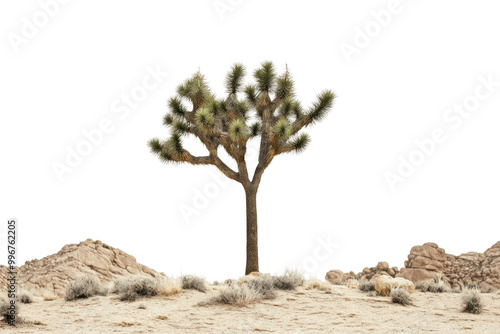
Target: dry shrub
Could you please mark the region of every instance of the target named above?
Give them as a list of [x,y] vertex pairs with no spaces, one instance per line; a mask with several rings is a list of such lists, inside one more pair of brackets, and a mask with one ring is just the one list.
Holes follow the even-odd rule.
[[11,304],[10,301],[3,301],[5,302],[0,302],[0,316],[3,317],[3,321],[10,324],[10,323],[14,322],[14,324],[18,324],[23,322],[23,320],[19,317],[20,305],[19,303]]
[[360,282],[358,286],[359,290],[366,292],[375,291],[375,282],[371,281],[363,281],[365,282]]
[[444,281],[437,281],[439,282],[434,282],[429,285],[427,291],[434,293],[439,293],[448,292],[451,290],[449,285]]
[[268,275],[257,277],[254,279],[252,279],[242,285],[248,286],[248,288],[254,291],[259,294],[262,299],[275,299],[276,295],[274,283],[274,278]]
[[223,285],[228,285],[228,286],[232,285],[236,283],[236,280],[230,279],[226,279],[223,283]]
[[139,298],[161,295],[167,296],[176,294],[182,292],[182,287],[179,281],[168,278],[159,277],[155,278],[151,276],[141,275],[135,275],[124,278],[116,279],[113,292],[119,294],[122,301],[133,301]]
[[274,287],[279,290],[294,290],[298,286],[304,283],[305,280],[303,274],[295,270],[291,270],[287,269],[283,275],[273,277],[274,283]]
[[441,293],[446,292],[450,292],[451,288],[447,282],[445,281],[443,277],[439,275],[434,280],[430,280],[420,281],[415,284],[415,288],[423,292]]
[[317,289],[323,291],[330,291],[331,289],[331,284],[326,282],[322,282],[319,280],[313,280],[306,282],[305,287],[306,290]]
[[207,285],[205,279],[192,275],[186,275],[181,277],[181,282],[183,290],[184,289],[192,289],[205,293],[207,290]]
[[415,289],[423,292],[427,292],[429,288],[429,287],[432,283],[432,281],[424,280],[426,281],[420,281],[416,283],[415,284]]
[[199,305],[216,304],[225,304],[239,306],[245,306],[256,301],[266,299],[272,299],[276,298],[275,277],[268,275],[262,275],[251,279],[241,284],[241,286],[234,284],[229,286],[224,290],[218,292],[218,294],[207,302],[203,302]]
[[497,291],[497,290],[492,287],[485,287],[479,282],[473,282],[468,284],[467,284],[464,289],[475,290],[473,289],[478,290],[482,293],[493,293]]
[[390,294],[391,300],[392,302],[397,304],[406,305],[411,304],[411,298],[409,293],[405,290],[400,288],[397,288],[392,290]]
[[20,303],[27,304],[32,303],[34,300],[34,296],[28,291],[23,291],[21,290],[18,295],[18,299]]
[[83,298],[87,298],[100,295],[100,296],[107,295],[107,290],[103,286],[98,278],[94,276],[84,276],[78,278],[69,284],[66,290],[65,300],[69,301]]
[[[232,280],[226,280],[224,285],[228,285],[227,289],[218,292],[218,294],[207,302],[203,302],[198,305],[223,304],[227,304],[231,305],[244,306],[262,299],[272,299],[276,298],[276,290],[292,290],[305,282],[304,277],[300,272],[291,270],[286,270],[284,274],[279,276],[262,275],[249,278],[239,286]],[[322,284],[321,287],[325,287],[327,285]]]
[[462,301],[463,309],[462,307],[463,312],[469,312],[467,313],[477,314],[481,313],[484,307],[484,305],[481,299],[481,294],[480,290],[476,289],[464,289],[462,296]]
[[239,287],[233,286],[228,287],[227,289],[219,292],[211,301],[214,303],[233,305],[240,306],[245,306],[260,299],[262,295],[256,291],[250,288],[247,284],[243,284],[243,285]]

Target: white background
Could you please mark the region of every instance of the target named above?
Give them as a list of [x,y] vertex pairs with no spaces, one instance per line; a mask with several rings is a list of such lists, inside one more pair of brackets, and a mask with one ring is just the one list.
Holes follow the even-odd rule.
[[[141,263],[170,275],[199,274],[211,280],[242,276],[245,263],[245,205],[242,187],[232,181],[221,188],[205,207],[186,221],[179,208],[192,205],[196,193],[213,181],[211,174],[217,175],[215,167],[165,165],[149,152],[146,143],[152,137],[166,138],[169,132],[161,125],[168,98],[175,94],[176,86],[200,68],[217,94],[224,95],[223,77],[234,62],[244,63],[248,70],[247,82],[252,83],[252,72],[264,60],[272,60],[281,73],[287,64],[296,83],[297,97],[308,107],[322,89],[334,89],[338,97],[334,108],[324,122],[307,131],[313,140],[304,154],[277,157],[263,177],[258,198],[261,272],[280,273],[287,267],[298,267],[321,279],[330,268],[357,272],[382,260],[401,268],[411,247],[432,240],[449,253],[482,252],[499,240],[500,161],[499,156],[500,86],[455,130],[443,118],[446,110],[474,95],[480,76],[500,81],[499,61],[500,57],[498,5],[491,1],[400,1],[398,14],[392,14],[389,23],[377,30],[373,13],[388,9],[390,1],[211,1],[72,1],[60,5],[58,10],[39,31],[15,48],[11,36],[22,36],[23,26],[41,11],[40,1],[4,1],[0,6],[1,35],[0,90],[0,218],[5,221],[12,216],[19,218],[21,262],[59,252],[65,244],[97,239],[133,255]],[[436,127],[444,130],[448,138],[392,192],[383,173],[397,171],[400,155],[407,158],[417,147],[414,141],[429,138]],[[94,129],[107,117],[115,127],[60,183],[51,165],[55,162],[64,163],[68,147],[75,148],[85,138],[82,131]],[[122,120],[111,105],[143,82],[148,68],[158,67],[170,75]],[[348,60],[340,46],[353,45],[359,31],[372,27],[370,41]],[[328,239],[338,246],[329,256],[314,257]],[[213,5],[229,3],[229,9],[221,13]]]

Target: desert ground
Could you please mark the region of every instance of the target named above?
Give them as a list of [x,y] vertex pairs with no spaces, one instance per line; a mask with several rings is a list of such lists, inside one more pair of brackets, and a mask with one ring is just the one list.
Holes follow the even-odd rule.
[[328,292],[315,289],[307,290],[302,285],[291,291],[278,291],[276,299],[259,301],[246,306],[230,306],[217,304],[201,305],[226,287],[210,285],[206,293],[193,290],[184,290],[179,294],[167,297],[157,297],[143,298],[132,302],[120,301],[117,295],[113,294],[69,301],[59,298],[52,301],[45,301],[38,297],[32,304],[22,304],[21,316],[27,320],[38,324],[22,324],[15,327],[2,323],[0,329],[2,333],[115,333],[255,333],[259,332],[282,333],[485,333],[500,333],[500,292],[481,294],[486,307],[481,314],[461,313],[461,293],[434,293],[415,291],[412,295],[413,305],[404,306],[392,303],[390,298],[360,291],[356,288],[333,284]]

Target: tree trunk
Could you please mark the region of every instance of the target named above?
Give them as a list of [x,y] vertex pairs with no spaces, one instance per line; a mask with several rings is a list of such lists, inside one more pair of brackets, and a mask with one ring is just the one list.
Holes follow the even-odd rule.
[[245,188],[246,198],[247,227],[247,257],[245,275],[247,275],[252,272],[259,272],[258,251],[258,243],[257,220],[257,205],[256,207],[257,188],[252,186]]

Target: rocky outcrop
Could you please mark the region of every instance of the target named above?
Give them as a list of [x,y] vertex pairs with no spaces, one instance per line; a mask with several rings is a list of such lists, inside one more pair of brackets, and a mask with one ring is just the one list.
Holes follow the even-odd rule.
[[500,289],[500,242],[498,242],[483,253],[469,252],[458,256],[445,253],[444,249],[440,248],[437,244],[429,242],[422,245],[412,247],[404,268],[390,267],[387,262],[380,262],[374,267],[365,267],[362,272],[355,274],[351,271],[350,273],[344,273],[339,270],[332,270],[327,273],[325,279],[334,284],[346,281],[351,278],[355,278],[361,281],[369,280],[374,281],[381,276],[400,277],[411,281],[415,283],[420,281],[431,280],[441,276],[450,284],[452,288],[462,288],[467,285],[471,284],[479,286],[482,290]]
[[426,270],[426,269],[403,268],[402,268],[401,268],[400,272],[397,276],[397,277],[401,277],[409,280],[416,283],[417,282],[421,281],[432,280],[439,276],[440,272]]
[[426,243],[420,246],[416,246],[411,249],[408,259],[405,263],[405,266],[397,276],[405,278],[415,282],[432,279],[441,274],[450,284],[454,288],[464,287],[469,284],[474,284],[479,286],[483,289],[500,289],[500,242],[498,242],[483,253],[471,252],[457,256],[448,254],[434,243]]
[[443,273],[448,279],[452,287],[463,286],[469,284],[473,284],[480,285],[482,289],[500,289],[500,242],[498,242],[483,253],[470,252],[458,256],[448,255]]
[[[23,289],[29,290],[39,295],[48,292],[54,293],[58,295],[63,295],[65,291],[67,284],[77,277],[84,275],[92,275],[97,277],[104,283],[112,282],[117,278],[137,274],[144,274],[156,277],[164,275],[136,262],[134,257],[120,250],[107,245],[99,241],[89,239],[78,244],[70,244],[65,246],[57,253],[46,257],[40,260],[27,261],[23,266],[17,268],[17,274],[18,286]],[[0,266],[0,278],[4,283],[8,271],[6,266]],[[2,285],[0,289],[1,294],[6,292],[6,287]]]
[[424,269],[432,271],[441,271],[444,269],[446,260],[447,260],[447,255],[443,249],[438,247],[438,245],[434,243],[425,243],[420,246],[415,246],[410,250],[410,254],[408,255],[408,259],[405,263],[405,267],[410,268]]
[[363,281],[369,280],[374,281],[377,277],[382,276],[386,276],[395,277],[399,273],[399,269],[396,267],[389,267],[389,264],[386,262],[378,262],[377,266],[369,268],[370,267],[365,267],[362,272],[357,274],[356,277],[358,280]]
[[343,272],[339,270],[332,270],[328,272],[327,272],[325,276],[325,280],[333,284],[338,284],[344,281],[345,280],[344,276],[345,277]]

